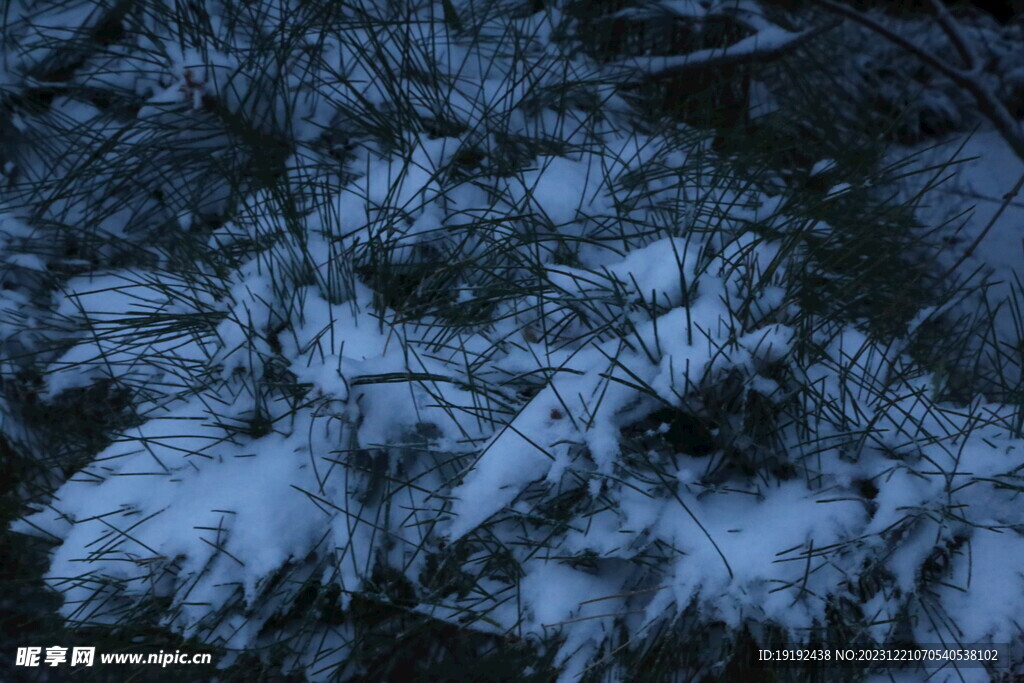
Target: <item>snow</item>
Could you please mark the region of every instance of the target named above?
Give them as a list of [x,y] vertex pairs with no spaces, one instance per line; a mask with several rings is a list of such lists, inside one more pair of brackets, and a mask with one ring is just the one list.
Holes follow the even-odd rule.
[[692,67],[721,60],[760,53],[770,53],[779,50],[787,45],[801,40],[812,34],[810,30],[799,32],[791,32],[774,25],[768,25],[751,35],[725,47],[696,50],[683,55],[644,57],[637,57],[624,61],[619,65],[634,69],[638,69],[647,74],[655,74]]
[[[871,636],[884,641],[904,615],[921,641],[1017,639],[1024,567],[1015,408],[980,396],[966,406],[940,402],[940,369],[918,367],[909,338],[880,338],[858,321],[825,319],[798,308],[801,257],[785,199],[719,180],[706,139],[681,150],[678,131],[626,133],[618,119],[626,103],[613,99],[597,112],[552,96],[567,79],[591,101],[608,93],[600,66],[550,38],[562,19],[558,11],[489,18],[472,37],[445,28],[439,6],[408,10],[418,21],[373,32],[361,17],[344,31],[309,37],[302,50],[273,66],[248,60],[256,38],[291,21],[284,4],[235,36],[222,17],[212,17],[210,45],[176,44],[166,26],[82,68],[142,73],[134,49],[164,52],[137,80],[96,81],[145,97],[126,140],[139,145],[162,127],[189,155],[219,157],[233,132],[204,133],[213,99],[257,136],[291,135],[281,180],[243,183],[238,193],[188,175],[159,180],[166,195],[135,212],[118,205],[99,220],[105,240],[131,245],[143,266],[87,261],[43,297],[19,280],[49,274],[60,259],[21,251],[34,229],[20,218],[0,212],[0,251],[13,287],[3,292],[4,325],[29,304],[43,306],[56,343],[40,356],[40,401],[47,405],[108,379],[132,390],[130,421],[114,427],[113,439],[13,528],[57,540],[45,578],[67,598],[60,613],[71,622],[117,623],[127,608],[157,596],[170,601],[161,625],[201,641],[245,650],[295,636],[282,621],[305,580],[340,587],[337,610],[349,610],[355,593],[374,593],[381,568],[402,572],[413,595],[409,612],[499,636],[552,637],[563,680],[571,680],[627,640],[642,648],[644,630],[693,609],[705,622],[774,624],[795,641],[823,623],[839,598],[864,604]],[[978,133],[969,145],[983,160],[963,164],[938,205],[920,207],[922,221],[938,221],[968,193],[994,193],[1024,170],[989,133]],[[650,73],[712,59],[775,50],[805,36],[770,25],[743,2],[735,8],[758,32],[726,49],[632,62]],[[1019,269],[1019,205],[1012,204],[974,256],[1004,282],[987,295],[998,301]],[[330,658],[344,662],[357,637],[313,616],[290,664],[315,678]],[[93,105],[59,97],[52,107],[95,137],[105,163],[114,159],[118,128]],[[714,425],[708,453],[699,458],[668,442],[669,426],[646,423],[665,409]],[[152,244],[168,230],[184,243],[193,226],[231,206],[227,220],[188,243],[201,252],[188,267]],[[61,199],[43,217],[92,224],[89,203]],[[809,172],[828,178],[830,200],[851,190],[834,159],[822,159]],[[965,229],[968,244],[994,213],[991,201],[979,205]],[[939,584],[925,576],[941,551],[960,541]],[[94,150],[84,145],[52,169],[63,180]],[[394,282],[380,264],[423,266],[407,283]],[[512,55],[489,37],[532,30]],[[702,3],[662,2],[663,7],[692,18],[709,11]],[[930,307],[914,317],[909,334],[950,308]],[[43,59],[26,28],[24,65]],[[89,18],[80,13],[45,18],[54,27]],[[931,599],[940,601],[948,622],[928,619]],[[91,180],[87,192],[103,193],[105,176]],[[1004,318],[999,333],[1013,342],[1014,326]],[[479,150],[482,162],[459,161],[467,150]],[[452,130],[423,132],[443,118]],[[411,115],[425,126],[406,131]]]
[[940,588],[939,596],[957,618],[957,625],[961,633],[962,642],[979,643],[1010,643],[1017,637],[1017,629],[1011,626],[1015,618],[1016,606],[1004,597],[1008,595],[1019,595],[1024,588],[1024,574],[1021,569],[1024,558],[1024,543],[1018,534],[1008,530],[1004,531],[979,530],[971,538],[965,551],[956,558],[948,584]]
[[[987,277],[983,298],[993,310],[1002,310],[1001,314],[994,316],[996,337],[1002,342],[1013,344],[1019,336],[1012,308],[1012,299],[1020,295],[1016,282],[1023,276],[1024,250],[1020,228],[1024,223],[1024,199],[1018,197],[1010,201],[987,234],[977,243],[980,234],[991,222],[1004,203],[1004,197],[1024,173],[1024,164],[994,131],[979,130],[966,140],[950,139],[940,144],[897,150],[894,155],[918,154],[920,168],[951,161],[956,163],[943,172],[944,182],[928,196],[918,213],[925,225],[948,224],[944,236],[953,243],[939,255],[939,267],[950,268],[960,259],[966,249],[977,242],[975,252],[958,270],[962,275],[971,274],[979,265]],[[964,301],[962,307],[953,312],[970,313],[980,305],[975,296]],[[908,191],[912,191],[933,174],[908,178]]]

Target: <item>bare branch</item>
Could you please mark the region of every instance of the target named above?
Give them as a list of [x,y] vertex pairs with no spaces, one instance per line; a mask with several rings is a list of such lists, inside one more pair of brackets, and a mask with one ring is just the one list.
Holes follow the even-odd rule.
[[814,0],[818,5],[833,13],[847,18],[861,25],[915,56],[971,94],[979,111],[993,126],[1018,157],[1024,162],[1024,131],[1018,122],[995,93],[981,82],[977,63],[972,70],[962,69],[951,66],[927,50],[914,44],[871,17],[847,6],[830,0]]
[[980,61],[968,41],[961,32],[959,26],[947,8],[941,0],[931,0],[936,13],[939,24],[960,56],[968,70],[975,71],[980,67]]
[[705,49],[682,55],[635,57],[612,65],[639,72],[648,78],[659,78],[692,71],[732,65],[775,60],[817,36],[837,26],[841,22],[835,21],[821,26],[794,33],[774,25],[726,47]]
[[957,69],[951,67],[934,55],[904,38],[870,16],[839,3],[828,0],[815,0],[816,3],[831,12],[848,18],[881,36],[887,40],[916,56],[927,64],[952,80],[956,80],[961,77]]

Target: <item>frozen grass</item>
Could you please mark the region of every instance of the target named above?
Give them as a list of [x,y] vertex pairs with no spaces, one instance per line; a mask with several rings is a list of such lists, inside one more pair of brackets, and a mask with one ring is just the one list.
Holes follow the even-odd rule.
[[[794,66],[808,55],[735,78],[768,78],[791,97],[750,125],[712,130],[679,123],[644,88],[622,87],[621,73],[594,56],[579,4],[513,2],[217,3],[200,6],[149,1],[134,3],[71,2],[12,5],[5,18],[4,138],[3,243],[4,445],[20,461],[16,497],[35,506],[12,528],[54,543],[44,580],[63,595],[60,614],[77,629],[149,628],[217,648],[237,676],[290,671],[314,680],[513,677],[737,676],[750,647],[780,642],[1018,642],[1021,594],[1020,392],[989,402],[969,379],[948,383],[973,347],[967,331],[942,317],[963,293],[935,278],[933,232],[915,218],[942,165],[909,197],[894,190],[908,166],[888,163],[882,134],[837,124]],[[798,138],[807,167],[791,162]]]

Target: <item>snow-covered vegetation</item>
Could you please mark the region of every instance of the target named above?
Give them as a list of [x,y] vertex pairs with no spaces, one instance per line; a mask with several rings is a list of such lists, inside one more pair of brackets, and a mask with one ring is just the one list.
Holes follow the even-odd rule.
[[[1024,546],[1020,283],[987,298],[950,237],[951,196],[942,180],[963,166],[895,146],[990,124],[967,91],[858,26],[837,24],[829,13],[765,3],[407,0],[373,2],[28,0],[7,6],[0,49],[1,443],[9,480],[3,519],[47,551],[43,580],[60,594],[63,625],[110,635],[145,631],[218,651],[221,676],[290,673],[313,681],[538,678],[626,680],[737,676],[752,648],[789,643],[1006,643],[1021,662]],[[982,82],[1008,112],[1021,92],[1021,29],[968,14]],[[901,26],[938,53],[952,48],[933,22],[914,18]],[[1013,150],[1005,138],[988,132],[983,150]]]

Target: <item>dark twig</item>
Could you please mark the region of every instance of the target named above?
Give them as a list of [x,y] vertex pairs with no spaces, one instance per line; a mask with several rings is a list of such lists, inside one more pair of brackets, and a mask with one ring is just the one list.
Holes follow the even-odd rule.
[[[953,67],[927,50],[913,43],[866,14],[831,0],[814,0],[823,8],[833,13],[847,18],[861,25],[915,56],[930,67],[934,69],[971,94],[981,114],[989,120],[1018,157],[1024,162],[1024,135],[1018,122],[995,94],[980,81],[977,63],[970,70]],[[964,40],[947,11],[945,18],[940,14],[940,23],[948,21],[947,36],[951,30],[957,37],[953,42]],[[969,50],[966,41],[961,48]]]

